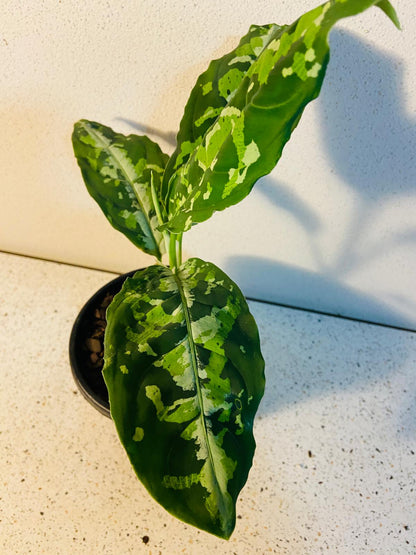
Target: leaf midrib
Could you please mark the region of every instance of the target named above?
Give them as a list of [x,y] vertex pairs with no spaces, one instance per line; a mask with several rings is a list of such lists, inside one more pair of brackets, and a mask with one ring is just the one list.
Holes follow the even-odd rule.
[[202,422],[203,431],[210,464],[213,471],[212,474],[214,476],[216,489],[222,494],[222,491],[216,475],[214,458],[213,457],[208,436],[208,432],[205,420],[204,403],[201,387],[199,382],[198,363],[195,345],[192,330],[192,321],[187,302],[185,292],[180,279],[177,274],[178,273],[172,272],[179,291],[183,308],[187,330],[188,340],[190,347],[192,367],[194,375],[196,387],[196,392],[199,406],[201,407],[200,418]]
[[141,210],[147,224],[147,229],[149,234],[153,239],[156,250],[160,253],[159,245],[154,235],[147,212],[144,207],[139,195],[137,194],[134,186],[132,180],[128,177],[128,173],[124,166],[122,162],[116,154],[117,150],[112,144],[106,144],[102,137],[102,135],[91,127],[84,125],[87,131],[94,139],[103,151],[106,151],[115,161],[118,167],[124,175],[126,181],[130,186],[136,198]]
[[[193,159],[195,154],[200,148],[204,141],[208,133],[219,119],[224,110],[233,104],[230,104],[239,91],[244,78],[243,78],[238,86],[227,100],[225,105],[223,106],[220,114],[215,118],[211,124],[201,136],[202,137],[201,141],[190,154],[187,160],[177,168],[175,170],[168,178],[168,190],[166,198],[166,205],[169,205],[172,192],[170,188],[170,184],[177,175],[180,168],[189,168],[194,161]],[[263,48],[259,54],[255,54],[255,57],[249,67],[246,71],[245,76],[246,77],[249,71],[254,64],[258,62],[259,59],[267,48],[271,41],[276,38],[275,34],[276,30],[275,28],[269,37],[268,42],[264,44]],[[172,157],[175,158],[180,151],[180,145],[185,141],[182,139]],[[277,32],[280,32],[280,37],[286,26],[277,27]],[[246,111],[247,106],[249,106],[254,102],[251,100],[244,108],[242,112]],[[232,134],[231,130],[227,135],[227,140]],[[193,136],[194,130],[192,126],[190,132]],[[176,212],[172,218],[172,219],[178,214]]]

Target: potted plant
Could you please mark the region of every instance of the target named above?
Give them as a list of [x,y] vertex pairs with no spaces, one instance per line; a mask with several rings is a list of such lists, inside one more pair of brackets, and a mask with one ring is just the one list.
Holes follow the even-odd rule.
[[147,136],[122,135],[99,123],[83,120],[75,124],[73,146],[87,188],[113,226],[127,236],[139,248],[156,258],[157,263],[130,276],[107,308],[103,374],[109,396],[111,415],[122,443],[140,480],[158,502],[180,519],[223,538],[229,538],[235,526],[235,502],[246,481],[254,453],[253,420],[264,390],[264,366],[256,324],[237,285],[215,265],[193,257],[183,263],[181,254],[182,236],[194,225],[245,198],[259,178],[269,173],[275,166],[306,105],[318,96],[329,59],[328,33],[335,23],[345,17],[361,13],[372,5],[378,6],[399,26],[394,9],[387,0],[331,0],[299,17],[293,24],[252,26],[233,51],[214,61],[198,79],[185,108],[174,153],[169,157]]

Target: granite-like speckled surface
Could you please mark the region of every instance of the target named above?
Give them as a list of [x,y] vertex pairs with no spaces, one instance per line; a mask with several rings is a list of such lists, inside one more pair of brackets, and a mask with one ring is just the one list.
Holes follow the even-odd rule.
[[239,500],[237,527],[229,543],[180,523],[156,504],[136,479],[118,441],[111,421],[97,412],[77,393],[69,368],[67,345],[72,323],[84,301],[113,275],[0,253],[0,553],[5,554],[164,554],[286,554],[345,553],[412,554],[416,552],[416,338],[415,334],[251,302],[260,330],[267,367],[267,387],[256,424],[257,449],[253,468]]

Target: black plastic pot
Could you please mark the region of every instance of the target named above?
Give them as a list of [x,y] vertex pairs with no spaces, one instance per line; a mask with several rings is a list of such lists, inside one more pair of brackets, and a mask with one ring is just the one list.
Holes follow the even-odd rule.
[[110,410],[107,389],[100,369],[94,368],[90,359],[91,354],[87,347],[87,341],[90,337],[96,320],[95,311],[100,308],[105,298],[109,295],[114,295],[119,292],[125,280],[133,275],[138,270],[135,270],[117,277],[98,290],[86,303],[81,310],[75,321],[71,332],[69,344],[69,356],[73,377],[82,395],[99,411],[110,418]]

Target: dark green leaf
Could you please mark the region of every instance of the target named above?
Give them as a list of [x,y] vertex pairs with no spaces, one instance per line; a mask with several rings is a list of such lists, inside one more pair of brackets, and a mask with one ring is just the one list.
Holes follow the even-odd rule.
[[104,376],[109,392],[111,413],[120,437],[138,476],[150,492],[168,511],[185,521],[221,537],[229,538],[235,524],[235,501],[247,478],[255,447],[252,431],[253,419],[264,390],[264,364],[260,351],[257,327],[240,290],[220,269],[199,259],[190,259],[174,274],[166,267],[157,265],[138,272],[125,282],[122,290],[114,299],[107,312],[108,324],[105,337],[105,359]]
[[234,51],[211,63],[207,71],[200,76],[187,104],[178,136],[178,146],[167,167],[163,181],[162,191],[169,220],[165,227],[176,233],[189,229],[192,224],[206,220],[217,210],[222,210],[242,200],[260,177],[270,172],[281,156],[283,148],[297,125],[306,105],[318,96],[329,59],[328,33],[333,25],[342,18],[362,12],[373,5],[377,5],[398,25],[398,20],[393,8],[387,0],[332,0],[302,16],[290,26],[253,26]]
[[126,136],[115,132],[110,128],[94,122],[82,120],[75,124],[72,140],[74,149],[86,186],[89,192],[99,205],[113,227],[125,234],[134,244],[145,252],[160,259],[163,251],[162,234],[157,230],[158,222],[152,199],[151,184],[152,178],[156,191],[160,193],[161,180],[168,157],[161,150],[158,145],[145,136],[130,135]]

